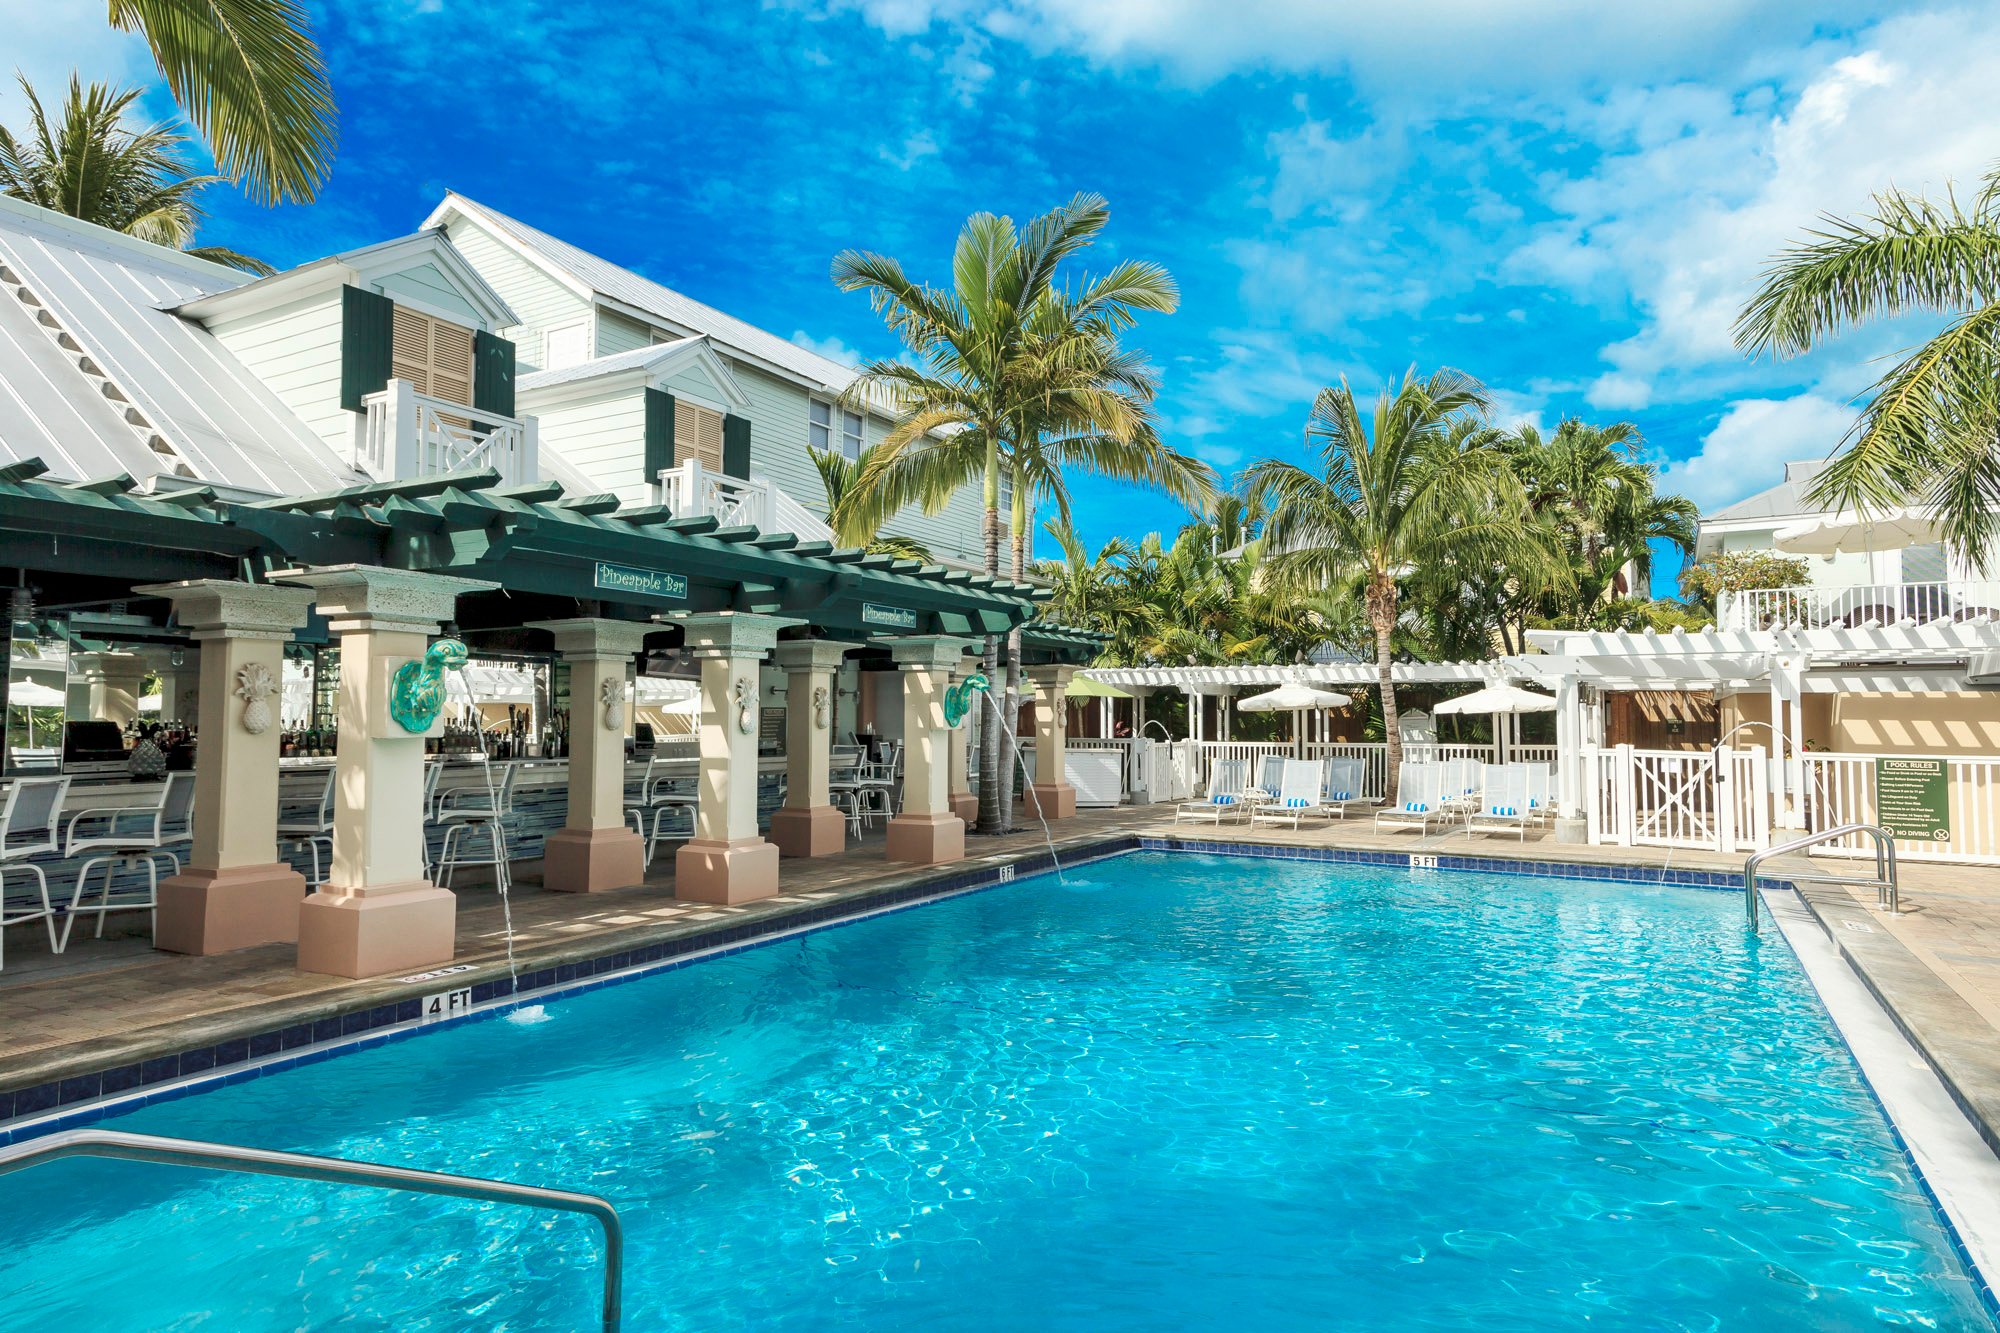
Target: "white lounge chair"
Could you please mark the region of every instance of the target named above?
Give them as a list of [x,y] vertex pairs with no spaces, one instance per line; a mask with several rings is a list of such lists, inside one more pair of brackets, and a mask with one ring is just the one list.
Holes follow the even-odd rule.
[[1540,763],[1517,763],[1508,766],[1521,770],[1524,776],[1529,807],[1536,823],[1552,822],[1555,814],[1554,785],[1551,765]]
[[1211,768],[1207,795],[1199,800],[1180,803],[1176,810],[1175,823],[1185,819],[1197,822],[1207,821],[1219,824],[1226,819],[1233,821],[1248,816],[1250,805],[1244,794],[1247,783],[1248,762],[1244,760],[1219,760]]
[[1533,815],[1529,795],[1529,777],[1526,765],[1489,765],[1484,765],[1484,793],[1479,807],[1467,820],[1467,832],[1486,832],[1515,831],[1523,841]]
[[1440,765],[1433,763],[1405,763],[1399,773],[1396,802],[1375,814],[1376,829],[1416,828],[1421,832],[1428,832],[1433,824],[1444,827],[1454,821],[1454,814],[1445,807],[1441,792],[1442,774]]
[[1324,761],[1325,776],[1321,799],[1321,809],[1330,817],[1346,818],[1351,809],[1370,807],[1375,803],[1361,794],[1365,768],[1362,760],[1333,758]]
[[1457,814],[1468,815],[1479,807],[1482,787],[1481,762],[1469,759],[1440,760],[1440,793],[1445,805]]
[[1266,801],[1277,799],[1283,778],[1284,765],[1289,761],[1280,755],[1266,754],[1259,759],[1256,783],[1246,788],[1242,794]]
[[1321,806],[1323,767],[1318,761],[1302,760],[1284,760],[1276,799],[1258,803],[1253,812],[1253,822],[1289,822],[1296,830],[1305,817],[1324,818]]

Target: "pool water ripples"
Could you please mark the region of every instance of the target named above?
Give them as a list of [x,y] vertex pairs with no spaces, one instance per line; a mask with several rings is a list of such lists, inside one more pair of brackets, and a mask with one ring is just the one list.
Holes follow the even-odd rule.
[[[115,1127],[338,1154],[601,1192],[626,1215],[628,1328],[1059,1330],[1986,1329],[1991,1325],[1870,1094],[1781,937],[1747,938],[1734,897],[1693,889],[1145,853],[1093,864],[1066,888],[1041,878],[798,938],[546,1005],[544,1023],[467,1025],[120,1116]],[[588,1327],[597,1277],[595,1227],[510,1208],[79,1162],[16,1177],[0,1200],[0,1326],[141,1329],[539,1329]]]

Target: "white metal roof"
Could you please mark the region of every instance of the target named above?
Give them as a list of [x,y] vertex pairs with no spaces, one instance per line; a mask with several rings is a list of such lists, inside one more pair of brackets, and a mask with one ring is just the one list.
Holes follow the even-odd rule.
[[543,389],[632,370],[651,370],[660,362],[674,358],[687,349],[704,341],[703,337],[697,335],[597,358],[554,369],[531,372],[517,377],[517,392]]
[[[266,494],[313,493],[352,484],[361,478],[331,453],[265,386],[201,327],[161,308],[246,282],[250,276],[0,196],[0,259],[14,276],[0,295],[10,307],[0,319],[0,457],[9,462],[39,456],[59,476],[81,480],[124,471],[141,481],[164,473]],[[159,436],[172,452],[148,446],[151,435]],[[107,397],[107,384],[126,400],[124,407]]]
[[676,327],[709,336],[726,349],[835,393],[844,390],[855,378],[854,370],[521,222],[452,191],[423,223],[427,227],[440,225],[455,211],[483,225],[519,252],[587,297],[600,297],[640,310]]

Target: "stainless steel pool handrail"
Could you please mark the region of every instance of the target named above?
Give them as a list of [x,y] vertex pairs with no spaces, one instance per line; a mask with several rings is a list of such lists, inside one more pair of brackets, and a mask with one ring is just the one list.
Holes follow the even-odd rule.
[[1876,824],[1852,823],[1837,826],[1753,853],[1745,862],[1744,877],[1747,922],[1752,934],[1757,933],[1759,924],[1756,888],[1760,867],[1769,858],[1804,850],[1819,844],[1858,834],[1867,834],[1875,846],[1876,876],[1871,880],[1842,876],[1809,875],[1789,877],[1820,882],[1839,882],[1877,888],[1878,903],[1893,913],[1900,911],[1896,857],[1893,836],[1886,828]]
[[615,1333],[621,1326],[623,1228],[615,1207],[601,1196],[366,1162],[119,1131],[76,1130],[53,1134],[0,1149],[0,1176],[65,1158],[92,1157],[172,1165],[340,1184],[360,1184],[401,1191],[514,1204],[582,1214],[598,1220],[605,1236],[605,1272],[602,1323],[605,1333]]

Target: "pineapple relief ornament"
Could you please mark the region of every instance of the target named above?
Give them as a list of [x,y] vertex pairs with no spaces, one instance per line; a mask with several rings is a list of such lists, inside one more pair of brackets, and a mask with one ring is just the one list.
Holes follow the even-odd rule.
[[277,685],[267,667],[260,663],[252,663],[238,669],[235,693],[245,704],[241,720],[245,730],[253,735],[261,735],[271,727],[273,718],[268,699],[277,689]]
[[602,683],[601,694],[601,701],[603,709],[602,724],[606,731],[617,731],[622,730],[624,718],[624,694],[622,682],[607,680]]

